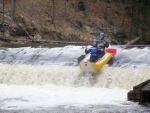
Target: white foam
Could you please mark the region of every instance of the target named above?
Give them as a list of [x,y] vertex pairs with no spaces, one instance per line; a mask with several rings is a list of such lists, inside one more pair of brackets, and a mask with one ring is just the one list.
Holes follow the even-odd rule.
[[117,53],[114,57],[114,59],[113,66],[126,67],[134,67],[138,68],[142,67],[149,68],[150,66],[150,56],[149,58],[150,52],[150,48],[148,47],[144,47],[146,48],[140,49],[135,47],[130,49],[127,49],[116,47],[117,49]]
[[4,64],[0,64],[0,83],[4,84],[13,85],[44,85],[67,86],[78,87],[82,86],[87,87],[102,87],[107,88],[105,87],[113,88],[132,89],[132,87],[136,85],[149,79],[150,77],[149,72],[150,74],[150,69],[144,68],[125,68],[113,67],[109,67],[105,66],[100,72],[95,75],[87,74],[85,75],[81,73],[79,67],[62,66],[58,66],[34,65],[14,65]]
[[80,46],[64,46],[66,47],[49,48],[33,48],[29,47],[21,48],[0,48],[0,52],[1,56],[0,57],[0,61],[1,63],[14,64],[42,64],[49,65],[53,64],[66,65],[77,65],[77,58],[83,54],[84,54],[84,49]]
[[[80,46],[64,46],[66,47],[48,48],[33,48],[29,47],[21,48],[0,48],[0,63],[9,64],[19,64],[44,65],[72,65],[74,66],[78,64],[77,58],[84,54],[85,54],[84,50],[85,49]],[[142,67],[149,68],[150,66],[150,59],[149,54],[150,56],[150,51],[149,47],[144,47],[146,48],[140,49],[135,47],[130,49],[125,49],[122,47],[118,46],[114,46],[112,47],[117,49],[117,53],[114,57],[114,61],[112,66],[121,67],[138,67],[138,68]],[[89,45],[88,47],[90,47]]]
[[[84,53],[84,49],[79,46],[67,46],[62,48],[51,48],[53,49],[45,48],[15,48],[17,49],[5,48],[0,50],[1,55],[0,56],[0,72],[0,109],[18,109],[39,108],[52,107],[60,105],[78,106],[95,105],[105,105],[105,104],[122,106],[122,103],[128,104],[130,106],[134,105],[126,100],[128,90],[132,89],[132,87],[150,78],[149,59],[148,55],[150,54],[148,48],[142,49],[133,48],[129,50],[124,50],[118,47],[118,52],[115,57],[115,60],[113,66],[122,66],[127,68],[115,67],[109,67],[105,66],[101,71],[94,75],[88,74],[85,75],[81,73],[78,66],[70,67],[72,66],[62,66],[65,65],[76,65],[78,56]],[[135,66],[140,68],[131,68]],[[142,50],[143,54],[140,54]],[[53,65],[58,64],[60,65]]]
[[99,105],[103,104],[103,105],[107,104],[112,105],[121,105],[122,102],[130,103],[126,101],[126,95],[127,91],[125,90],[116,89],[96,88],[88,88],[82,87],[78,88],[68,87],[61,87],[51,86],[47,87],[45,86],[41,87],[33,86],[12,86],[0,85],[0,93],[1,91],[0,99],[1,103],[0,105],[0,109],[35,109],[48,107],[52,107],[61,105],[68,106],[68,105],[75,106],[95,105]]

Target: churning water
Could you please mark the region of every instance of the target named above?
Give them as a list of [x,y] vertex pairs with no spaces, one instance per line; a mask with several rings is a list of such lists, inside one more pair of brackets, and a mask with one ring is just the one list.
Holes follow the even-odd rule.
[[150,79],[150,51],[148,46],[142,49],[134,48],[126,49],[122,47],[115,46],[119,52],[114,56],[113,64],[104,66],[102,70],[94,75],[90,74],[83,74],[77,65],[77,58],[85,52],[80,46],[65,46],[67,47],[51,48],[29,48],[31,47],[23,48],[1,48],[0,51],[0,92],[0,112],[5,113],[14,112],[23,113],[38,112],[36,113],[59,112],[63,113],[70,112],[86,112],[90,113],[105,112],[136,112],[150,112],[150,108],[145,108],[135,103],[127,101],[127,92],[134,86],[146,80]]

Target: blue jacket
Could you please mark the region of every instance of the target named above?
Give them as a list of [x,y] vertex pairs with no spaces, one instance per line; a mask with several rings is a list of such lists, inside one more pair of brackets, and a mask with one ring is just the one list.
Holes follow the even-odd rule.
[[[107,47],[105,48],[109,47],[109,44],[108,40],[103,39],[99,41],[101,42],[101,43],[97,45],[103,48]],[[106,43],[105,45],[103,42],[103,41]]]
[[87,50],[85,50],[86,55],[87,54],[91,53],[91,57],[99,57],[101,50],[99,49],[102,49],[98,46],[93,46]]
[[103,41],[107,44],[103,45],[106,47],[109,47],[109,43],[108,40],[104,39],[100,40]]
[[105,46],[108,47],[109,47],[109,43],[108,40],[104,40],[106,39],[102,40],[106,43]]

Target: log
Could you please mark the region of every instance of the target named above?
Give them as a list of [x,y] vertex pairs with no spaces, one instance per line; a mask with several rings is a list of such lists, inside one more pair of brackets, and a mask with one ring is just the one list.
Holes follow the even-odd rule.
[[126,45],[130,45],[134,44],[138,41],[139,41],[141,37],[138,37],[134,39],[127,43]]

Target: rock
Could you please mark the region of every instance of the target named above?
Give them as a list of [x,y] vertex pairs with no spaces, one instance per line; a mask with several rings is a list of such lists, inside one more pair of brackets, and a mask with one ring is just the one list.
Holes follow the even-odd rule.
[[7,30],[4,34],[6,38],[10,38],[10,35],[8,31]]
[[77,28],[82,28],[83,26],[82,22],[81,21],[77,21],[76,20],[75,25]]
[[135,97],[136,93],[132,90],[130,91],[129,91],[127,95],[129,101],[130,100],[135,100]]
[[140,104],[144,104],[144,105],[148,103],[150,104],[150,82],[142,88],[142,92],[140,98],[141,96]]
[[34,36],[34,39],[39,41],[42,40],[42,36],[38,34]]
[[133,90],[129,91],[127,95],[129,101],[130,100],[137,102],[138,100],[139,104],[143,104],[144,105],[148,103],[150,104],[150,80],[148,80],[144,82],[134,87],[133,86]]
[[34,28],[35,26],[35,22],[33,20],[31,24]]

